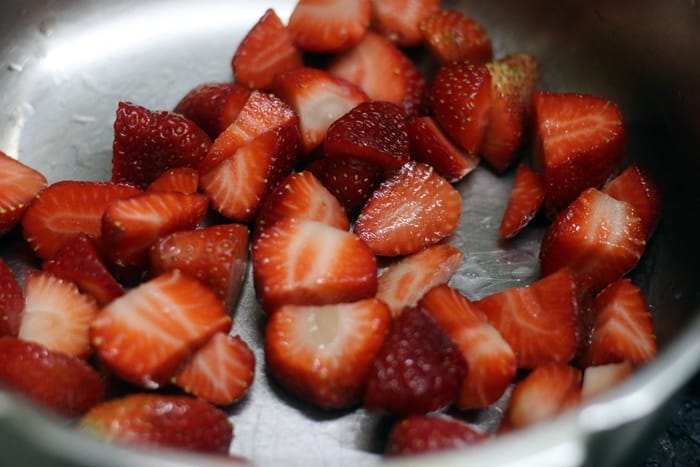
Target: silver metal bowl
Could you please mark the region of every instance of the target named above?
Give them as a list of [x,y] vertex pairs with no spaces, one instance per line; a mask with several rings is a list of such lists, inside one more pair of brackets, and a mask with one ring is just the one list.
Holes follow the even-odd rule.
[[[256,348],[259,364],[253,388],[245,400],[230,409],[237,433],[231,451],[262,465],[356,465],[386,462],[401,465],[597,465],[620,465],[639,452],[638,448],[663,422],[670,400],[700,368],[700,327],[698,286],[699,242],[695,241],[698,224],[700,149],[700,11],[696,1],[620,0],[616,1],[496,0],[489,2],[444,0],[444,5],[462,9],[482,23],[490,33],[497,55],[519,51],[533,53],[542,63],[541,89],[588,92],[606,96],[621,104],[629,129],[628,158],[650,167],[662,187],[665,207],[661,224],[632,278],[644,288],[652,307],[660,350],[659,358],[635,374],[633,378],[594,401],[551,421],[466,450],[401,460],[386,460],[379,455],[382,420],[361,410],[332,415],[314,410],[286,397],[265,375],[260,343],[263,318],[255,302],[250,279],[235,313],[235,330]],[[230,59],[240,39],[269,6],[286,19],[293,8],[293,0],[254,2],[243,0],[122,0],[118,2],[81,0],[4,0],[0,6],[0,149],[43,171],[52,182],[63,179],[108,179],[110,172],[112,125],[118,100],[127,100],[153,109],[170,110],[189,89],[204,82],[231,80]],[[537,276],[537,255],[541,228],[530,229],[506,250],[497,244],[495,232],[512,183],[512,173],[500,178],[481,167],[457,186],[467,200],[458,234],[451,240],[465,252],[466,261],[451,283],[473,299],[510,286],[526,284]],[[163,450],[128,449],[104,445],[73,431],[71,427],[8,393],[0,393],[0,465],[137,466],[230,465],[230,461]],[[0,240],[0,253],[18,272],[34,265],[17,234]],[[498,406],[465,416],[486,428],[494,428],[502,409]]]

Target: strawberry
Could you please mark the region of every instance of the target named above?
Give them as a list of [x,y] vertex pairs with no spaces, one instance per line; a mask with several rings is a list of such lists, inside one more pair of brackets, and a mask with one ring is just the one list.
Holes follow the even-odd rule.
[[472,409],[485,407],[497,401],[503,394],[516,374],[516,358],[510,346],[486,319],[479,309],[456,289],[444,284],[435,287],[426,293],[419,302],[418,307],[431,316],[439,326],[458,347],[467,364],[468,370],[462,382],[456,405],[460,409]]
[[506,414],[507,424],[513,428],[519,428],[549,419],[567,409],[576,405],[580,401],[581,389],[581,374],[580,370],[561,363],[549,363],[537,367],[514,387]]
[[474,19],[459,11],[448,9],[441,9],[419,22],[419,28],[424,40],[433,56],[441,63],[446,63],[454,61],[469,61],[475,63],[485,63],[491,60],[493,56],[493,52],[490,38],[483,26]]
[[218,332],[228,332],[232,321],[215,293],[198,281],[176,270],[167,272],[132,289],[103,308],[91,325],[90,334],[91,340],[101,360],[118,375],[128,381],[149,388],[157,387],[175,374],[177,367]]
[[213,209],[229,219],[239,222],[250,222],[256,215],[265,197],[280,181],[292,171],[300,146],[300,135],[296,125],[285,125],[265,132],[245,143],[213,169],[200,176],[200,187],[204,194],[210,197]]
[[514,350],[519,368],[531,368],[551,362],[566,363],[570,361],[578,350],[580,326],[577,285],[571,272],[567,269],[562,269],[544,278],[523,287],[514,287],[487,296],[474,303],[478,307]]
[[296,48],[292,34],[282,23],[276,12],[272,9],[268,9],[254,26],[250,29],[237,48],[231,62],[232,69],[236,82],[253,89],[268,89],[276,74],[302,66],[302,59],[301,52]]
[[47,187],[47,181],[43,174],[0,151],[0,235],[5,234],[16,226],[31,203],[40,191]]
[[238,336],[233,336],[220,332],[215,335],[187,361],[174,377],[174,383],[190,394],[203,399],[215,405],[229,405],[235,403],[243,397],[254,380],[255,356],[247,343]]
[[234,122],[247,103],[253,91],[251,89],[241,85],[236,84],[231,93],[223,102],[219,117],[219,126],[220,130],[217,135],[218,136],[211,138],[214,140],[229,126]]
[[38,256],[43,259],[50,259],[65,242],[80,232],[96,238],[100,236],[102,214],[112,200],[123,199],[137,194],[141,191],[132,186],[107,182],[77,181],[60,181],[52,184],[40,192],[39,198],[34,201],[23,217],[22,224],[24,237]]
[[359,300],[374,296],[377,288],[377,269],[376,258],[368,246],[353,234],[317,221],[291,217],[282,219],[265,229],[255,238],[252,248],[252,264],[255,290],[264,310],[269,314],[284,304],[320,305]]
[[616,199],[630,204],[641,221],[643,230],[648,240],[654,231],[660,217],[662,201],[660,189],[648,171],[636,164],[632,164],[627,167],[617,176],[604,185],[602,192]]
[[51,259],[44,261],[42,268],[58,278],[74,282],[80,291],[93,297],[99,306],[104,306],[124,293],[124,289],[109,271],[92,239],[84,234],[80,233],[64,244]]
[[256,219],[255,230],[256,237],[263,230],[282,218],[291,217],[307,219],[322,222],[342,230],[348,230],[350,225],[347,215],[339,202],[309,170],[302,171],[291,174],[281,181],[265,199]]
[[230,112],[237,113],[235,109],[237,101],[242,108],[242,103],[248,96],[251,90],[239,84],[227,82],[213,82],[198,85],[189,91],[176,105],[173,111],[192,121],[208,134],[211,139],[215,139],[228,125],[233,119],[228,115],[224,116],[224,109],[228,107]]
[[288,28],[294,38],[294,42],[301,50],[313,52],[336,52],[347,49],[357,43],[366,34],[369,27],[371,16],[371,5],[370,0],[298,0],[289,19]]
[[632,206],[625,202],[617,200],[591,187],[582,193],[579,197],[557,216],[545,232],[540,249],[541,274],[547,275],[563,267],[569,267],[585,289],[597,291],[621,277],[635,267],[645,248],[646,233]]
[[636,366],[652,360],[657,355],[657,349],[653,322],[648,305],[640,289],[628,279],[621,279],[610,284],[597,295],[593,303],[593,323],[588,344],[581,358],[581,364],[585,366],[600,365],[627,361]]
[[581,399],[587,401],[598,396],[606,390],[613,388],[628,378],[633,372],[633,365],[628,361],[623,361],[619,363],[612,363],[594,366],[590,366],[584,369],[581,393]]
[[436,172],[452,183],[459,181],[476,168],[479,162],[478,156],[466,153],[451,142],[431,116],[423,116],[414,118],[409,121],[408,130],[411,143],[411,155],[414,160],[433,166]]
[[535,216],[540,209],[544,199],[544,187],[541,179],[538,174],[524,164],[520,164],[516,172],[508,202],[499,227],[499,237],[502,239],[508,239],[517,235]]
[[534,133],[534,147],[536,166],[542,174],[545,187],[545,206],[550,214],[555,213],[568,205],[584,190],[591,187],[600,187],[613,173],[618,167],[624,154],[626,134],[625,124],[619,107],[614,103],[602,97],[584,94],[543,92],[539,91],[533,94],[532,99]]
[[367,243],[375,254],[383,256],[396,256],[414,253],[451,235],[457,228],[461,213],[461,197],[459,192],[448,182],[436,173],[433,168],[425,164],[412,161],[406,164],[391,177],[383,182],[370,198],[362,209],[354,228],[356,234]]
[[386,267],[379,276],[378,283],[377,297],[387,304],[394,318],[400,315],[405,308],[415,306],[424,294],[433,287],[447,282],[461,265],[464,257],[463,253],[455,247],[445,244],[439,244],[430,246],[416,253],[402,258]]
[[157,178],[147,186],[146,191],[149,192],[159,191],[160,192],[175,191],[183,193],[190,194],[197,192],[199,181],[199,175],[197,170],[189,167],[181,167],[179,168],[171,169],[164,172]]
[[324,141],[328,127],[338,118],[349,111],[360,103],[368,100],[367,95],[357,86],[344,80],[334,77],[327,72],[322,70],[308,67],[301,67],[278,75],[271,87],[272,91],[292,108],[298,117],[302,140],[302,152],[307,155]]
[[397,106],[389,102],[370,101],[361,103],[339,118],[329,126],[323,148],[325,156],[331,158],[345,158],[352,157],[362,159],[378,165],[384,170],[390,172],[399,168],[410,159],[410,149],[406,118],[402,110]]
[[399,46],[404,47],[412,47],[423,43],[423,37],[419,27],[421,21],[440,10],[441,0],[372,0],[372,8],[373,28]]
[[148,268],[148,250],[158,237],[174,231],[194,228],[202,221],[207,211],[209,201],[206,196],[199,194],[187,194],[176,192],[151,192],[137,195],[127,199],[117,200],[109,204],[102,218],[102,244],[104,250],[117,265]]
[[218,295],[226,309],[232,309],[237,300],[244,281],[247,268],[249,231],[245,225],[232,223],[218,225],[192,230],[181,230],[159,237],[150,248],[150,271],[152,276],[157,276],[171,270],[177,269],[196,278],[209,287]]
[[0,258],[0,337],[5,336],[17,336],[21,320],[21,316],[24,305],[24,298],[23,291],[13,271],[9,266],[6,261]]
[[327,69],[330,74],[355,84],[361,88],[371,100],[389,102],[397,105],[402,108],[407,115],[414,115],[418,112],[423,99],[426,86],[425,80],[415,65],[406,54],[402,51],[387,38],[375,32],[368,32],[359,44],[347,51],[336,56],[329,64]]
[[86,432],[108,441],[132,444],[144,444],[209,453],[227,453],[233,438],[233,428],[227,413],[214,407],[202,400],[186,396],[139,393],[101,402],[96,405],[80,419],[79,427]]
[[293,395],[316,406],[326,409],[342,409],[355,405],[361,401],[373,362],[387,334],[391,319],[386,304],[376,299],[370,298],[359,301],[320,306],[302,305],[286,305],[279,308],[268,320],[265,329],[265,348],[266,368],[275,380]]
[[105,383],[98,373],[82,359],[50,350],[40,344],[8,336],[0,337],[0,353],[3,363],[0,367],[0,382],[3,386],[16,392],[59,415],[71,418],[80,416],[101,400],[105,391]]
[[476,156],[479,152],[490,117],[492,104],[491,76],[487,66],[468,62],[451,62],[440,67],[433,80],[429,98],[429,104],[436,122],[449,138],[470,155]]
[[411,455],[442,450],[463,448],[485,441],[492,436],[474,428],[470,425],[458,419],[442,415],[413,415],[397,421],[391,428],[386,447],[386,453],[390,455]]
[[114,125],[114,133],[112,163],[112,182],[127,183],[144,188],[166,170],[179,167],[199,168],[211,145],[211,138],[192,121],[174,112],[160,111],[153,111],[141,106],[126,102],[119,102]]
[[395,320],[372,366],[364,398],[364,406],[367,410],[386,412],[393,415],[404,416],[412,414],[422,414],[445,408],[454,402],[467,369],[465,360],[455,345],[435,323],[432,318],[417,308],[407,308]]

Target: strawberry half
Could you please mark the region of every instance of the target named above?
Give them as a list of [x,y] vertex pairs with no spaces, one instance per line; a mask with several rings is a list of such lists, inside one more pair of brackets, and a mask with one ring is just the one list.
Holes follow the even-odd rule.
[[581,399],[587,401],[616,386],[631,376],[634,369],[633,365],[628,361],[621,361],[623,362],[591,366],[584,369],[581,393]]
[[648,240],[654,231],[660,217],[662,204],[661,193],[660,189],[649,172],[636,164],[632,164],[627,167],[617,176],[604,185],[602,192],[616,199],[630,204],[641,221],[643,230]]
[[20,221],[24,213],[40,191],[47,187],[47,180],[41,173],[0,151],[0,235],[6,233],[15,227]]
[[[236,83],[222,82],[214,82],[199,85],[189,91],[176,105],[173,111],[192,121],[205,131],[213,141],[228,125],[232,121],[231,114],[236,114],[235,103],[240,102],[239,109],[250,93],[250,89]],[[225,116],[224,109],[228,109]]]
[[535,216],[541,208],[544,198],[544,186],[541,179],[537,173],[524,164],[520,164],[516,172],[508,202],[499,227],[499,237],[502,239],[508,239],[514,237],[524,229],[527,225]]
[[485,63],[491,60],[493,56],[493,52],[490,38],[483,26],[474,19],[459,11],[448,9],[437,11],[420,22],[419,27],[424,40],[432,54],[441,63],[446,63],[454,61],[469,61],[475,63]]
[[196,169],[185,167],[166,170],[161,175],[148,185],[146,192],[163,192],[174,191],[189,194],[196,193],[199,185],[199,174]]
[[296,4],[289,19],[288,28],[294,39],[294,43],[302,50],[313,52],[332,53],[347,49],[360,41],[367,32],[371,17],[371,7],[370,0],[299,0]]
[[5,336],[17,336],[21,320],[21,316],[24,306],[24,298],[23,291],[13,271],[4,260],[0,257],[0,337]]
[[268,320],[265,331],[265,348],[266,368],[277,382],[292,394],[316,406],[327,409],[342,409],[355,405],[361,401],[373,362],[387,334],[391,320],[390,314],[385,304],[374,297],[360,301],[321,306],[295,305],[282,306]]
[[441,0],[372,0],[372,16],[373,20],[372,27],[400,47],[414,47],[423,42],[423,36],[419,28],[421,21],[440,10]]
[[171,271],[143,283],[103,308],[92,324],[90,331],[91,340],[100,358],[118,375],[130,382],[150,388],[158,387],[174,375],[179,365],[218,332],[228,332],[232,321],[216,294],[197,280],[177,271]]
[[433,168],[425,164],[411,161],[402,167],[391,177],[383,182],[363,207],[355,224],[354,231],[378,256],[396,256],[414,253],[451,235],[457,228],[461,214],[461,195],[451,184],[435,172]]
[[374,296],[377,289],[377,269],[376,258],[368,246],[354,234],[317,221],[290,217],[282,219],[265,229],[255,238],[252,248],[252,261],[255,290],[264,310],[270,314],[284,304],[317,305],[354,301]]
[[458,419],[443,415],[413,415],[395,422],[390,431],[385,452],[390,455],[410,455],[452,449],[458,449],[473,445],[488,440],[491,436]]

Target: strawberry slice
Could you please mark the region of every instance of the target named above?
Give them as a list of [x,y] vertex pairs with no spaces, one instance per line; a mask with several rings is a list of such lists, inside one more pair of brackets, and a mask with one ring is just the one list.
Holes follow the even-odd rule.
[[417,308],[407,308],[396,318],[382,346],[373,363],[364,397],[364,406],[366,410],[386,412],[393,415],[404,416],[412,414],[422,414],[446,408],[456,400],[462,380],[467,369],[467,364],[456,346],[435,323],[432,318]]
[[0,257],[0,337],[5,336],[17,336],[21,320],[21,316],[24,305],[24,298],[23,291],[13,271],[4,260]]
[[289,217],[280,220],[262,231],[254,240],[252,248],[252,259],[255,290],[264,310],[269,314],[284,304],[317,305],[354,301],[374,296],[377,289],[377,268],[376,259],[369,247],[354,234],[317,221]]
[[621,279],[609,285],[596,296],[592,306],[593,312],[593,323],[588,345],[581,358],[581,364],[585,366],[600,365],[627,361],[636,366],[652,360],[657,355],[657,348],[653,322],[648,305],[640,289],[628,279]]
[[470,425],[458,419],[443,415],[412,415],[396,422],[391,428],[385,450],[388,455],[409,455],[453,449],[458,449],[477,444],[491,438],[489,434],[478,430]]
[[378,283],[377,297],[387,304],[394,318],[400,315],[405,308],[416,306],[421,297],[433,287],[447,282],[457,270],[462,263],[464,256],[460,250],[450,245],[444,244],[438,244],[426,248],[416,253],[402,258],[386,267],[379,276]]
[[152,276],[157,276],[169,271],[177,269],[198,279],[213,290],[220,298],[226,309],[232,309],[237,300],[245,278],[248,256],[248,243],[249,232],[246,226],[232,223],[212,226],[194,230],[181,230],[159,237],[150,249],[150,271]]
[[514,237],[523,230],[534,217],[541,208],[544,198],[544,187],[541,179],[538,174],[524,164],[520,164],[516,172],[508,202],[499,227],[499,237],[502,239],[508,239]]
[[41,173],[0,151],[0,236],[8,232],[18,224],[31,203],[35,199],[39,192],[47,186],[47,180]]
[[531,368],[551,362],[568,363],[578,351],[580,326],[577,285],[571,272],[567,269],[562,269],[527,286],[510,288],[487,296],[474,303],[478,307],[514,350],[519,368]]
[[23,217],[22,224],[24,237],[38,256],[43,259],[50,259],[65,242],[79,233],[84,233],[95,238],[99,237],[101,232],[101,218],[108,204],[113,200],[122,199],[139,194],[140,190],[132,186],[107,182],[77,181],[59,181],[42,190],[39,197],[32,204]]
[[433,56],[441,63],[446,63],[454,61],[469,61],[475,63],[485,63],[491,60],[493,56],[493,52],[490,38],[483,26],[474,19],[459,11],[446,9],[434,13],[420,22],[419,28],[428,47]]
[[370,0],[299,0],[296,4],[289,19],[288,28],[294,39],[294,43],[301,49],[305,51],[326,53],[344,50],[359,42],[367,32],[371,18],[371,5]]
[[492,104],[491,75],[486,66],[469,62],[451,62],[440,67],[433,81],[429,99],[430,107],[434,115],[435,120],[448,137],[469,154],[475,157],[479,152],[490,117]]
[[86,412],[103,398],[105,391],[105,383],[99,374],[82,359],[49,350],[41,344],[26,341],[13,337],[5,336],[0,338],[0,353],[3,363],[0,367],[0,384],[24,396],[59,415],[70,418],[77,417]]
[[160,192],[175,191],[183,193],[190,194],[197,192],[199,181],[199,174],[196,169],[185,167],[166,170],[165,172],[148,185],[146,192]]
[[504,393],[516,374],[516,358],[510,346],[487,320],[481,311],[456,289],[444,284],[429,290],[420,301],[418,306],[433,318],[438,325],[458,347],[467,364],[468,370],[461,384],[456,406],[460,409],[472,409],[485,407],[497,401]]
[[421,21],[440,10],[441,0],[372,0],[372,7],[373,29],[385,36],[400,47],[413,47],[423,43],[423,36],[419,28]]
[[584,369],[581,393],[581,399],[587,401],[596,397],[605,391],[618,385],[631,376],[634,369],[633,365],[628,361],[623,361],[619,363],[612,363],[594,366],[590,366]]
[[177,367],[218,332],[228,332],[232,321],[215,293],[198,281],[178,271],[170,271],[143,283],[107,305],[93,321],[90,331],[91,340],[100,358],[118,375],[128,381],[149,388],[154,388],[167,381],[175,374]]
[[648,171],[636,164],[632,164],[627,167],[617,176],[604,185],[602,192],[616,199],[630,204],[641,221],[643,230],[648,240],[654,231],[660,217],[662,202],[660,189]]
[[57,277],[75,283],[81,292],[92,296],[101,308],[124,293],[124,289],[109,271],[92,239],[84,234],[80,233],[64,244],[51,259],[43,262],[42,269]]
[[22,314],[18,337],[24,340],[38,343],[53,351],[86,359],[92,352],[89,335],[89,327],[99,311],[98,305],[92,296],[81,293],[75,283],[57,277],[42,271],[32,271],[25,277],[25,304]]
[[211,138],[197,124],[177,113],[164,111],[155,111],[127,102],[119,102],[115,117],[112,163],[112,182],[127,183],[144,188],[166,170],[178,167],[186,167],[199,168],[211,145]]
[[238,336],[232,336],[221,332],[216,334],[186,362],[174,377],[174,383],[187,392],[206,401],[216,405],[230,405],[241,399],[246,393],[254,380],[255,356],[247,343]]
[[258,21],[246,35],[238,46],[232,58],[231,65],[236,82],[253,89],[268,89],[275,76],[282,72],[302,66],[302,59],[301,52],[296,48],[292,34],[282,23],[279,17],[273,9],[268,9]]
[[411,142],[411,153],[413,159],[430,165],[443,177],[452,183],[459,181],[476,168],[479,162],[478,156],[466,153],[452,143],[436,123],[432,117],[428,116],[414,118],[409,121],[408,129]]
[[[190,90],[176,105],[173,111],[192,121],[208,134],[211,139],[215,139],[233,120],[230,114],[236,114],[236,103],[239,103],[238,111],[250,93],[249,89],[239,84],[227,82],[214,82],[201,84]],[[228,114],[224,117],[224,109],[228,109]]]
[[233,428],[227,413],[214,407],[202,400],[186,396],[139,393],[102,402],[96,405],[80,419],[79,427],[83,430],[107,441],[132,444],[143,444],[202,452],[223,454],[228,452],[233,436]]
[[461,214],[461,195],[451,184],[435,172],[433,168],[425,164],[412,161],[406,164],[376,190],[362,209],[354,227],[355,233],[379,256],[394,256],[410,254],[436,243],[452,234],[457,228]]
[[577,279],[586,289],[597,291],[621,277],[635,267],[645,248],[646,232],[631,205],[608,196],[594,188],[590,188],[582,193],[578,198],[559,214],[545,232],[540,249],[541,274],[547,275],[563,267],[569,267],[575,274]]
[[203,193],[210,197],[213,209],[229,219],[239,222],[250,222],[256,215],[264,199],[277,184],[292,171],[300,146],[300,135],[296,125],[285,125],[265,132],[240,146],[236,151],[213,169],[204,173],[200,178],[200,187]]
[[360,402],[374,361],[388,332],[391,320],[386,304],[374,298],[359,301],[321,306],[299,305],[287,305],[278,309],[268,320],[265,331],[265,348],[266,368],[279,384],[296,397],[322,408],[329,409],[347,408]]
[[601,186],[619,166],[624,154],[626,135],[626,129],[620,109],[616,104],[602,97],[584,94],[543,92],[539,91],[533,94],[532,99],[535,138],[534,145],[536,166],[542,174],[545,187],[545,206],[550,213],[555,213],[565,207],[587,188]]

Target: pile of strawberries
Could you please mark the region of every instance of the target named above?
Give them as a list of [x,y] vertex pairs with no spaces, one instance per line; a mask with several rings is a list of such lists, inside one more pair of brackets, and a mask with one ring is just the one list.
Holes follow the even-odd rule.
[[[619,106],[600,96],[538,90],[539,63],[524,51],[494,58],[489,35],[472,17],[442,8],[439,0],[299,0],[286,26],[272,9],[265,12],[236,49],[231,62],[235,82],[204,83],[190,91],[172,111],[156,111],[123,101],[116,107],[111,181],[47,181],[41,173],[0,152],[0,231],[19,230],[38,258],[37,267],[20,280],[0,259],[0,382],[108,439],[228,453],[234,430],[224,408],[240,400],[253,383],[255,356],[247,342],[230,332],[237,301],[249,263],[261,312],[265,314],[264,353],[266,374],[292,396],[323,409],[363,408],[394,418],[386,453],[403,454],[476,443],[492,437],[460,419],[461,411],[488,407],[512,389],[500,433],[545,420],[615,384],[657,354],[652,319],[642,291],[625,276],[636,266],[660,217],[660,193],[651,176],[639,165],[624,166],[626,128]],[[540,249],[541,278],[527,286],[510,288],[476,300],[449,285],[465,254],[449,242],[459,223],[464,202],[456,186],[480,165],[498,175],[515,171],[513,190],[497,233],[505,246],[537,216],[548,223]],[[429,55],[433,69],[418,69],[411,56]]]

